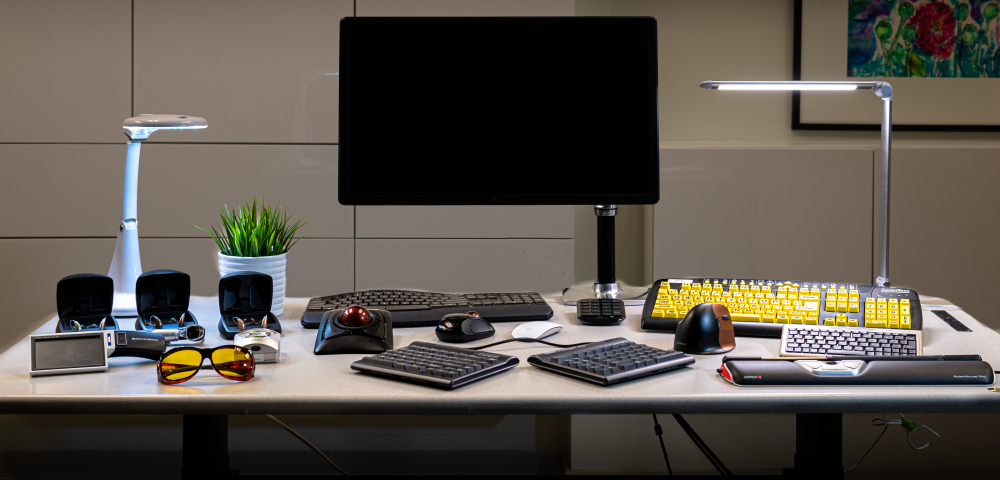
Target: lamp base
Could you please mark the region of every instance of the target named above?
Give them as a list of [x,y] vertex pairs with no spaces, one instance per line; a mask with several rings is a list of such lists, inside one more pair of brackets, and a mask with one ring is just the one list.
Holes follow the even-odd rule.
[[138,315],[136,307],[135,293],[115,292],[113,299],[112,315],[118,318],[125,317],[137,317]]
[[603,284],[595,282],[590,286],[584,286],[572,287],[566,290],[563,294],[563,303],[566,305],[576,305],[579,300],[586,299],[595,299],[604,298],[621,299],[626,306],[636,306],[644,304],[649,288],[624,286],[617,282],[609,284]]

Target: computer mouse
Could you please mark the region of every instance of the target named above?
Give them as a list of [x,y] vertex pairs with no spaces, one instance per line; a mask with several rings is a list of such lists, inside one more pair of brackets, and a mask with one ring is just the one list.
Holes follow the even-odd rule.
[[539,339],[553,335],[562,329],[562,325],[553,322],[543,321],[536,321],[524,323],[516,327],[512,332],[513,338],[528,339]]
[[481,318],[477,312],[469,312],[465,314],[449,314],[444,316],[437,326],[435,333],[442,342],[457,343],[465,343],[489,337],[495,335],[495,329],[489,322]]
[[718,354],[728,352],[735,348],[735,336],[729,310],[725,305],[716,303],[703,303],[693,307],[676,327],[674,349],[681,352],[691,354]]

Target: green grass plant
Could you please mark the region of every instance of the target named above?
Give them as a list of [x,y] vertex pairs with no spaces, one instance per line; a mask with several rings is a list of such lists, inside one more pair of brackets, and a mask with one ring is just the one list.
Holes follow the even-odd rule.
[[295,239],[296,232],[306,224],[302,218],[290,225],[291,218],[286,211],[280,208],[280,198],[276,206],[265,205],[263,196],[259,205],[255,195],[253,202],[245,201],[243,205],[230,211],[227,205],[219,206],[217,210],[221,218],[221,223],[208,229],[194,225],[198,229],[210,235],[224,255],[239,257],[263,257],[280,255],[285,253],[312,230]]

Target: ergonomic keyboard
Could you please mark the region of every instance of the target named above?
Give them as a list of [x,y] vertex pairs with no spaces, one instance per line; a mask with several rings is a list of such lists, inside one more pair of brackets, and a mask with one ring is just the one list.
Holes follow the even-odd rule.
[[665,279],[654,282],[643,308],[641,323],[643,329],[673,332],[678,324],[693,306],[702,303],[723,303],[730,309],[735,335],[779,338],[784,324],[818,325],[919,330],[923,327],[919,297],[914,290],[909,289],[829,282],[753,279],[689,278],[685,279]]
[[853,356],[897,357],[922,355],[922,331],[901,331],[897,329],[798,325],[785,324],[781,337],[780,356],[848,355]]
[[424,326],[436,325],[445,314],[464,313],[474,309],[482,318],[491,322],[548,320],[553,314],[552,310],[539,294],[534,292],[449,294],[403,290],[366,290],[322,297],[312,298],[302,316],[301,323],[305,328],[318,328],[324,313],[329,310],[342,309],[354,304],[392,312],[393,327]]
[[606,386],[678,369],[693,363],[695,359],[680,352],[663,350],[629,341],[623,337],[607,340],[539,355],[533,355],[528,358],[529,364],[540,368],[588,382]]
[[406,347],[363,358],[351,364],[351,368],[355,370],[399,380],[414,382],[449,389],[471,383],[512,368],[520,363],[516,357],[425,342],[414,342]]

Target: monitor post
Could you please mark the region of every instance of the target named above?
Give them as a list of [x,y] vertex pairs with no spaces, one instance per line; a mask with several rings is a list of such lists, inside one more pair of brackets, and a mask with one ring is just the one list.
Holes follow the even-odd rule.
[[615,219],[617,212],[618,205],[595,205],[594,209],[597,217],[597,228],[598,232],[597,241],[598,270],[597,279],[592,285],[571,287],[563,293],[563,302],[567,305],[575,305],[580,299],[603,298],[621,299],[627,305],[643,305],[648,290],[641,287],[623,286],[617,281],[615,273]]

